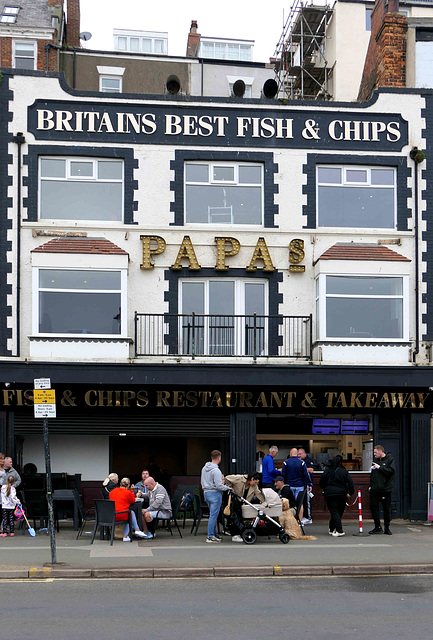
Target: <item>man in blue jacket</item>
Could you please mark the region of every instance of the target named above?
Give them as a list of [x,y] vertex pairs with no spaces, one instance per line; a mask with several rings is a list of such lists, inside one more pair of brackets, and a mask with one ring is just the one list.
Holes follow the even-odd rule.
[[275,489],[274,484],[275,478],[281,473],[275,468],[274,459],[278,452],[278,447],[272,445],[269,449],[269,453],[263,458],[262,465],[262,480],[263,488],[270,488]]
[[[289,458],[284,461],[281,474],[283,476],[285,484],[288,484],[293,493],[296,501],[299,494],[305,490],[310,483],[310,477],[305,464],[302,460],[298,458],[298,450],[295,448],[291,448]],[[299,512],[299,519],[302,520],[303,516],[303,506],[301,506]]]

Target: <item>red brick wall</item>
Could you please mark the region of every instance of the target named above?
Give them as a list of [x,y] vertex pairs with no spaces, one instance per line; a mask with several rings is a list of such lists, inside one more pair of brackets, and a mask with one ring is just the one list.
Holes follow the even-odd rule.
[[67,14],[66,37],[66,44],[71,47],[80,47],[81,45],[79,36],[80,30],[80,7],[79,0],[67,0]]
[[0,66],[5,67],[12,67],[12,39],[4,37],[5,38],[0,38]]
[[407,21],[404,15],[394,12],[387,12],[391,9],[398,9],[398,2],[390,2],[388,7],[383,0],[376,0],[372,15],[371,35],[358,97],[358,101],[368,100],[374,90],[379,87],[404,87],[406,83],[406,41]]

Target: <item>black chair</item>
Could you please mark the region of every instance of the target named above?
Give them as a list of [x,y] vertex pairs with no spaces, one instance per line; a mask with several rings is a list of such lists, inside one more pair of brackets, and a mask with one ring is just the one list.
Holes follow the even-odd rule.
[[[107,528],[111,528],[111,534],[110,545],[113,545],[114,535],[114,529],[117,524],[125,524],[128,520],[130,529],[130,539],[132,543],[132,536],[133,528],[132,524],[131,511],[115,512],[115,502],[111,500],[94,500],[95,508],[95,523],[91,541],[91,544],[93,544],[98,527],[103,527],[103,531]],[[120,514],[124,514],[127,516],[121,521],[116,520],[116,515]]]
[[158,515],[159,513],[157,511],[157,515],[153,522],[153,530],[155,531],[158,525],[159,520],[166,525],[165,526],[173,537],[173,532],[171,526],[171,521],[173,521],[176,527],[181,539],[182,535],[176,518],[178,513],[179,508],[183,493],[177,489],[171,501],[172,510],[172,514],[169,519]]
[[305,489],[299,493],[296,499],[296,512],[295,517],[301,529],[302,533],[302,535],[306,535],[303,527],[302,522],[299,516],[302,505],[303,507],[303,503],[306,493],[307,489]]
[[20,489],[21,499],[27,518],[29,521],[33,520],[33,528],[36,528],[36,519],[40,519],[40,528],[44,527],[48,521],[48,506],[46,498],[46,491],[37,489],[36,490],[26,489],[27,490]]
[[85,511],[81,498],[77,490],[74,489],[74,499],[75,499],[79,514],[81,518],[81,525],[78,531],[76,539],[80,537],[84,531],[87,522],[94,522],[96,518],[95,509],[93,508],[87,511]]
[[185,529],[186,518],[187,514],[192,513],[194,518],[195,504],[194,497],[198,489],[198,485],[187,485],[179,484],[173,496],[177,494],[175,493],[179,491],[182,493],[181,501],[186,494],[191,494],[193,498],[192,506],[188,509],[182,508],[182,506],[179,507],[179,511],[178,515],[183,518],[183,529]]

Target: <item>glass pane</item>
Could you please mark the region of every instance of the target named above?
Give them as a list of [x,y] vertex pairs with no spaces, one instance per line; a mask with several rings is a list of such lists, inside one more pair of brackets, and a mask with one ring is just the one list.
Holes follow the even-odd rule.
[[74,182],[57,182],[46,180],[41,182],[41,192],[40,219],[94,220],[117,221],[122,220],[123,210],[122,183]]
[[185,190],[186,196],[186,221],[190,223],[206,222],[215,223],[226,223],[231,221],[236,224],[262,224],[262,191],[260,187],[228,186],[199,186],[187,185]]
[[139,51],[139,38],[130,37],[130,50],[133,51]]
[[98,161],[98,179],[122,179],[123,169],[123,161]]
[[101,79],[101,87],[102,91],[106,91],[107,92],[111,91],[116,92],[120,92],[120,78],[107,78],[107,77]]
[[262,171],[260,166],[253,166],[243,165],[239,167],[239,183],[261,184],[262,178]]
[[120,293],[88,293],[54,292],[47,291],[39,293],[39,332],[45,333],[90,334],[120,334],[121,330],[121,300]]
[[403,293],[403,279],[400,277],[365,277],[331,276],[327,276],[326,283],[327,294],[356,295],[397,295],[401,296]]
[[342,180],[341,179],[341,169],[333,167],[318,167],[317,171],[318,181],[320,183],[341,184]]
[[182,314],[190,314],[193,312],[197,314],[204,314],[204,282],[182,282]]
[[76,177],[93,177],[93,162],[75,161],[70,162],[70,172],[71,176]]
[[56,177],[65,178],[66,174],[66,160],[48,159],[41,159],[41,177]]
[[119,271],[99,271],[77,270],[41,269],[39,272],[39,287],[44,289],[48,288],[61,289],[106,290],[120,290],[121,286],[121,275]]
[[367,338],[393,338],[397,339],[403,337],[403,301],[399,299],[384,299],[328,298],[326,315],[327,321],[327,337],[334,337],[360,339]]
[[15,60],[15,68],[18,69],[24,69],[33,70],[34,68],[34,60],[31,56],[31,58],[20,58],[16,57]]
[[202,52],[203,57],[213,58],[214,56],[214,48],[213,43],[203,43],[202,45],[202,49],[201,54]]
[[21,43],[15,43],[15,55],[20,56],[30,57],[34,57],[34,46],[33,44]]
[[318,190],[318,226],[327,226],[365,228],[394,228],[394,190],[389,188],[343,187],[320,186]]
[[219,43],[215,43],[215,58],[220,59],[225,59],[226,55],[226,44]]
[[239,45],[237,44],[229,44],[228,47],[228,58],[231,60],[238,60],[240,55],[239,50]]
[[142,51],[145,52],[151,52],[152,50],[152,43],[151,39],[143,38],[142,41]]
[[395,185],[395,171],[392,169],[371,169],[371,185]]
[[213,180],[218,181],[229,181],[234,182],[234,167],[226,166],[213,166]]
[[248,61],[252,59],[252,49],[250,45],[241,45],[240,48],[240,59],[244,61]]
[[127,49],[127,38],[125,37],[119,37],[117,38],[118,48],[119,50],[126,51]]
[[185,180],[193,182],[209,182],[209,165],[203,164],[191,164],[187,163],[185,166]]
[[209,313],[212,315],[234,315],[234,281],[209,281]]
[[163,53],[164,51],[164,40],[159,39],[155,39],[154,42],[154,49],[156,53]]
[[357,169],[355,170],[351,169],[347,169],[346,172],[346,179],[348,182],[367,183],[367,170],[361,170]]
[[265,312],[265,304],[264,295],[265,287],[264,283],[245,283],[245,315],[251,315],[255,314],[263,316]]

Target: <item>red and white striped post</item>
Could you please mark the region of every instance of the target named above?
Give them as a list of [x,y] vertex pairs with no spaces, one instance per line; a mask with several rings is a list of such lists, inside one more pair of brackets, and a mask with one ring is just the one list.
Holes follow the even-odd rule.
[[359,533],[362,534],[363,532],[362,510],[361,493],[361,489],[358,489],[358,503],[359,523]]
[[359,532],[355,534],[352,535],[356,536],[362,536],[364,535],[363,530],[362,507],[362,503],[361,490],[359,487],[358,492],[358,499],[357,497],[358,502]]

